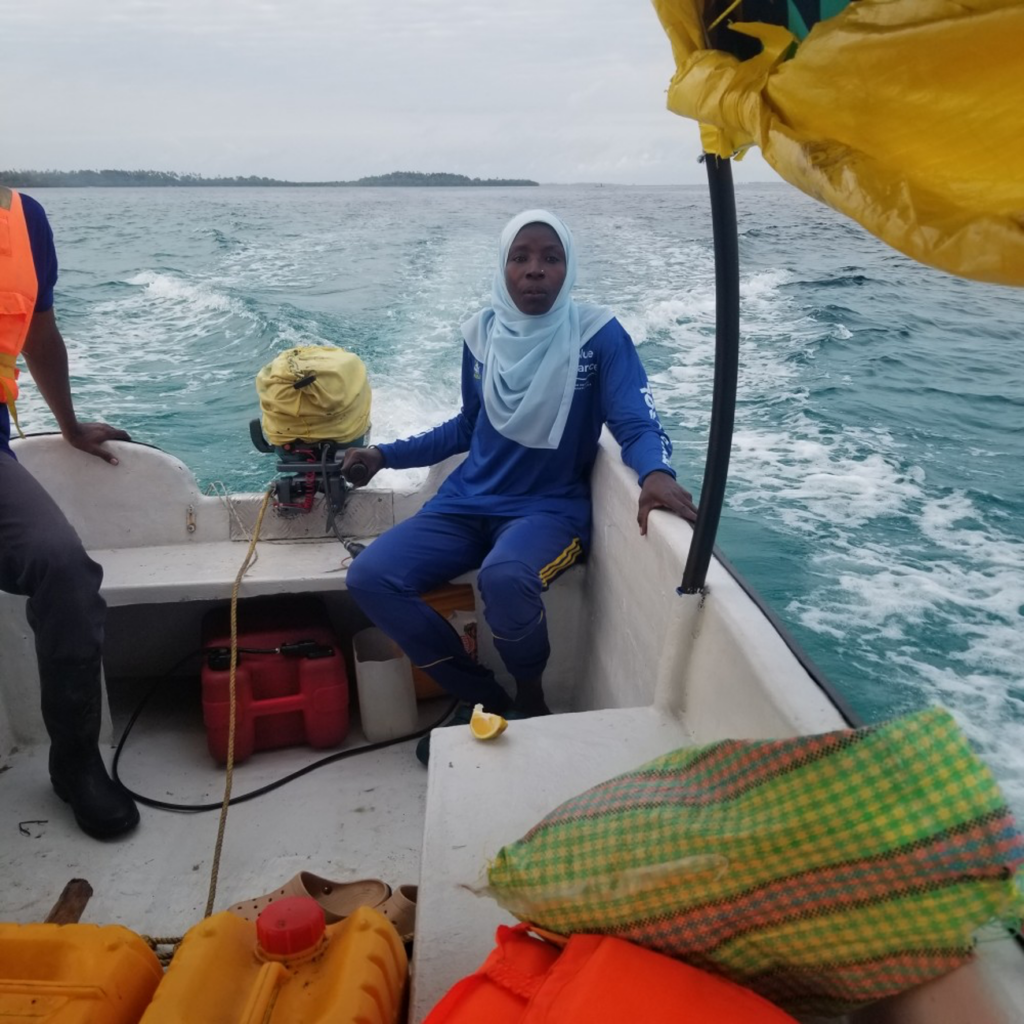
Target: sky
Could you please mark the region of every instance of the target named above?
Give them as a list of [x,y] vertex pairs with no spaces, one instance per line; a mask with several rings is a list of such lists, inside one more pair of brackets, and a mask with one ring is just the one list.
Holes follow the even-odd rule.
[[[697,126],[665,110],[665,92],[674,69],[669,45],[650,0],[120,0],[0,0],[5,55],[0,64],[0,88],[6,99],[0,114],[0,167],[19,169],[148,169],[218,175],[260,175],[291,180],[346,180],[398,170],[444,171],[478,177],[527,177],[545,183],[597,182],[631,184],[702,183]],[[737,181],[779,180],[756,152],[735,166]]]

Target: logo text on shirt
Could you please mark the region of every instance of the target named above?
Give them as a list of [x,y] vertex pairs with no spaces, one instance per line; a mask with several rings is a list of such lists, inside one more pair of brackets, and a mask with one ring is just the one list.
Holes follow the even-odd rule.
[[595,361],[588,361],[594,359],[594,350],[581,350],[578,368],[575,390],[582,390],[587,388],[591,385],[599,364]]

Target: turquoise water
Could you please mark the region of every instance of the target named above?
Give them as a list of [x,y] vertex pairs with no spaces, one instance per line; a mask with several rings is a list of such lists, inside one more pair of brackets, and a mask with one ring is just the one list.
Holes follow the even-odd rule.
[[[1019,293],[958,280],[918,266],[786,186],[740,188],[743,347],[735,452],[720,545],[864,718],[871,719],[938,701],[951,708],[999,775],[1016,809],[1024,811],[1024,383]],[[263,488],[273,465],[249,445],[247,423],[258,411],[252,380],[257,370],[284,346],[320,342],[345,345],[365,358],[374,386],[373,436],[382,441],[430,427],[457,409],[459,350],[455,326],[487,297],[497,235],[505,220],[525,206],[548,205],[573,225],[582,255],[578,296],[611,304],[641,349],[684,483],[698,492],[710,401],[714,304],[709,227],[703,188],[562,187],[531,189],[322,189],[48,190],[36,193],[51,214],[62,267],[56,308],[69,348],[80,414],[106,419],[184,459],[204,484],[221,481],[231,490]],[[51,426],[42,404],[28,386],[22,414],[31,430]]]

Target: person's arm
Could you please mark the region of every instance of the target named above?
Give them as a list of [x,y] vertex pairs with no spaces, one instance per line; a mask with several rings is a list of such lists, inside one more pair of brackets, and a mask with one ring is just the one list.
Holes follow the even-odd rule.
[[44,399],[54,416],[65,439],[76,448],[117,465],[118,459],[102,443],[111,440],[131,440],[128,434],[105,423],[79,422],[75,414],[71,395],[66,347],[56,323],[52,308],[33,315],[22,353],[30,373]]
[[384,459],[384,464],[387,468],[402,469],[431,466],[451,456],[468,450],[471,433],[461,412],[457,416],[437,426],[412,437],[377,446]]
[[605,420],[612,434],[620,445],[623,461],[636,472],[641,486],[637,519],[641,535],[646,535],[649,512],[655,508],[664,508],[691,522],[697,517],[691,494],[677,483],[671,463],[672,444],[659,421],[647,376],[631,339],[620,325],[620,336],[614,339],[600,369],[600,379]]
[[458,415],[437,426],[412,437],[364,449],[350,449],[346,451],[341,469],[348,477],[355,464],[362,464],[366,470],[365,475],[357,475],[358,487],[369,481],[381,468],[402,469],[431,466],[459,453],[468,451],[480,406],[474,381],[479,369],[468,348],[464,346],[462,372],[462,407]]

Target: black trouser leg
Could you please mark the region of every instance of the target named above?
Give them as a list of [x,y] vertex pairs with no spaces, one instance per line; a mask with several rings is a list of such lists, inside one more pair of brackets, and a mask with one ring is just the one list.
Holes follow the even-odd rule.
[[105,608],[100,592],[102,569],[89,558],[72,526],[38,482],[11,457],[0,453],[0,589],[28,597],[27,617],[34,634],[42,692],[42,712],[51,741],[50,769],[55,791],[70,803],[80,826],[89,834],[105,838],[127,830],[138,822],[138,813],[130,797],[109,779],[98,750],[101,710],[101,654]]

